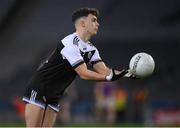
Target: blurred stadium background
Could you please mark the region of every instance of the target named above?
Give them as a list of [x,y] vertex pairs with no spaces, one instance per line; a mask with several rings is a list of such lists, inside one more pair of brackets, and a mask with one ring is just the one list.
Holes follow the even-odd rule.
[[120,81],[111,83],[100,83],[80,80],[79,78],[73,82],[66,95],[61,101],[61,108],[56,124],[57,126],[70,125],[75,126],[79,125],[102,126],[180,126],[180,67],[179,69],[180,62],[179,58],[180,52],[180,0],[88,0],[24,0],[0,0],[0,126],[24,126],[24,122],[23,115],[24,105],[21,99],[28,82],[40,62],[44,60],[46,56],[56,45],[59,39],[74,31],[73,25],[71,21],[71,14],[74,9],[81,7],[93,7],[99,9],[101,15],[99,18],[100,27],[98,35],[91,40],[99,49],[101,56],[108,66],[114,66],[119,69],[124,68],[128,68],[130,58],[137,52],[147,52],[153,56],[156,64],[155,73],[150,77],[143,80],[135,80],[121,79]]

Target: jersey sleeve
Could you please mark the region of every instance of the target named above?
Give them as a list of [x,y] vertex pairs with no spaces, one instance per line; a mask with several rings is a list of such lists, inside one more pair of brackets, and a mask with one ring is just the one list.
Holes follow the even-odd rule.
[[61,51],[61,54],[64,55],[62,56],[66,58],[73,68],[75,68],[81,64],[85,62],[84,61],[80,53],[79,48],[74,45],[67,45],[69,46],[65,46]]
[[90,64],[93,65],[97,63],[102,61],[101,56],[100,58],[99,51],[97,49],[96,47],[95,52],[90,61]]

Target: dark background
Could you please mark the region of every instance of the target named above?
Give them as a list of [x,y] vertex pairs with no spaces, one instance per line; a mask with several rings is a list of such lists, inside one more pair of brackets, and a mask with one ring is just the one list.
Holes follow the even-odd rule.
[[[71,17],[72,11],[80,7],[92,7],[96,8],[100,11],[99,24],[100,22],[99,32],[96,37],[92,38],[91,42],[96,45],[105,63],[110,67],[114,67],[119,69],[128,67],[130,59],[133,55],[139,52],[147,52],[154,58],[156,66],[153,75],[146,79],[142,80],[135,80],[121,79],[118,83],[127,91],[129,95],[133,94],[133,90],[146,88],[148,91],[148,95],[139,108],[143,108],[142,114],[144,118],[136,122],[132,111],[137,106],[130,100],[128,101],[125,122],[134,122],[140,124],[153,125],[157,123],[153,117],[153,111],[156,115],[156,110],[169,110],[172,115],[172,125],[180,124],[180,120],[177,120],[178,116],[173,113],[180,113],[180,71],[179,67],[180,63],[180,1],[178,0],[92,0],[38,0],[0,0],[0,124],[10,124],[16,122],[24,122],[23,118],[17,114],[17,106],[13,104],[16,98],[21,98],[27,85],[28,80],[30,79],[38,65],[56,45],[59,39],[67,35],[74,32],[74,27],[71,21]],[[93,107],[93,91],[95,82],[88,82],[78,79],[74,82],[80,96],[79,102],[84,101],[91,102]],[[92,123],[94,114],[90,115],[92,119],[91,121],[86,120],[85,123]],[[167,111],[163,111],[167,117],[168,115]],[[86,113],[82,116],[86,117]],[[62,121],[57,120],[57,123]]]

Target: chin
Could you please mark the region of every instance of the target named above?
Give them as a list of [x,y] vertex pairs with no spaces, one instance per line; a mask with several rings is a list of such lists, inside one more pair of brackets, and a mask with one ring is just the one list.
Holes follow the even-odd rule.
[[97,31],[93,31],[95,32],[91,32],[91,36],[97,35]]
[[97,33],[97,31],[92,34],[92,35],[96,35]]

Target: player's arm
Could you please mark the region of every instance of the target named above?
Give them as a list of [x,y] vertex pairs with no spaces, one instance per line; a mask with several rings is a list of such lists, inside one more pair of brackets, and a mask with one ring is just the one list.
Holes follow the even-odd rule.
[[127,72],[127,71],[123,69],[124,70],[118,71],[113,68],[112,69],[108,68],[102,60],[96,47],[96,50],[90,61],[90,63],[92,66],[94,71],[100,74],[106,75],[106,79],[109,81],[112,81],[117,80],[124,76]]
[[92,80],[103,81],[107,80],[106,77],[107,76],[99,73],[97,73],[95,72],[87,69],[87,65],[85,64],[83,59],[81,55],[78,47],[74,45],[70,45],[65,47],[61,50],[61,53],[69,62],[79,76],[83,79],[88,80]]
[[106,81],[106,76],[108,75],[98,73],[90,70],[88,68],[87,70],[87,65],[84,63],[82,63],[82,64],[75,68],[75,70],[79,76],[83,79],[88,80],[93,80],[102,81]]
[[120,79],[122,76],[123,74],[123,77],[125,72],[124,70],[119,73],[115,72],[115,71],[113,68],[109,74],[101,74],[87,69],[87,65],[85,64],[83,59],[80,53],[78,48],[76,47],[78,46],[72,45],[68,45],[70,46],[66,46],[61,50],[61,54],[66,58],[77,73],[82,79],[88,80],[105,81],[112,81]]
[[88,80],[104,81],[114,81],[119,79],[124,76],[127,72],[124,70],[123,70],[119,72],[116,72],[113,68],[110,73],[111,74],[105,75],[107,74],[102,74],[92,71],[88,69],[87,68],[86,64],[84,63],[80,64],[77,68],[76,66],[75,70],[79,76],[83,79]]
[[[93,65],[93,67],[94,71],[98,72],[98,73],[107,75],[111,73],[112,69],[111,69],[105,65],[106,64],[102,61],[100,62],[99,62]],[[124,70],[124,69],[120,71],[119,70],[115,70],[114,68],[115,72],[119,73]],[[127,71],[126,71],[127,73],[129,72]],[[126,76],[126,75],[127,74],[123,75]]]
[[[93,65],[94,72],[95,71],[98,73],[107,75],[111,73],[111,69],[107,67],[103,61],[99,62]],[[126,70],[126,74],[123,74],[125,75],[121,77],[133,78],[136,78],[135,75],[132,74],[130,70]],[[121,72],[122,71],[114,70],[117,72]]]
[[103,61],[101,61],[95,64],[93,64],[93,70],[98,73],[106,75],[109,75],[111,73],[111,69],[107,67]]

